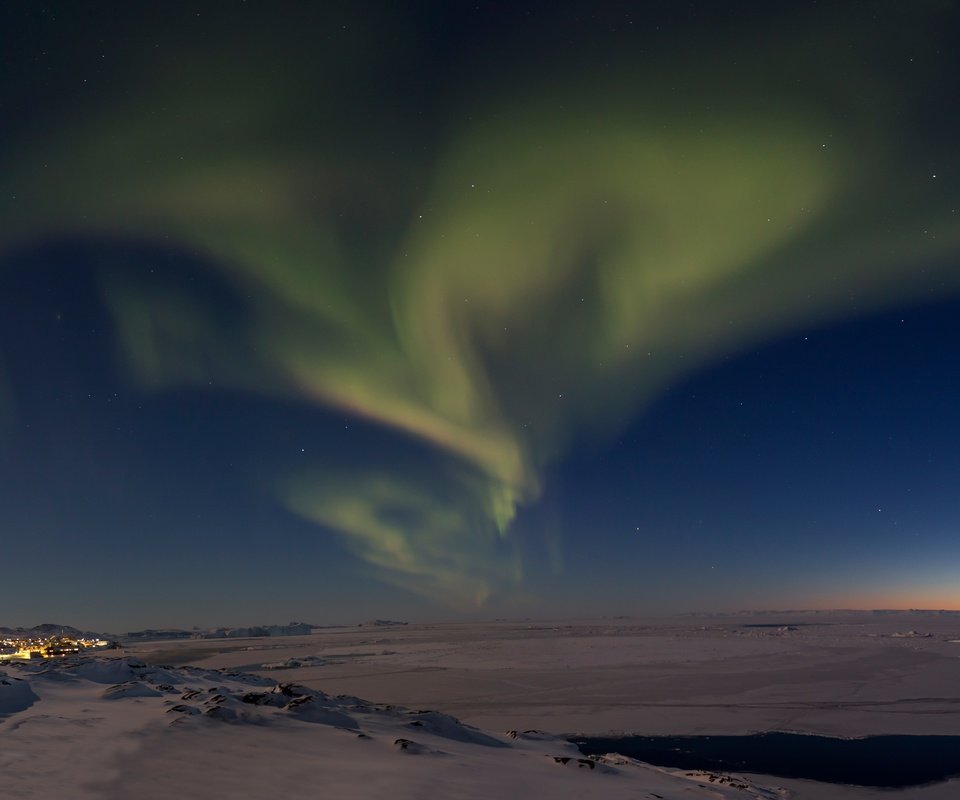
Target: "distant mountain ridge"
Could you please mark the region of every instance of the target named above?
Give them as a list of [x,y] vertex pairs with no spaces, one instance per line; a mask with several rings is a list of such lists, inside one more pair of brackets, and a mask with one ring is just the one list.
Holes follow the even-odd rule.
[[84,631],[71,626],[51,623],[42,623],[29,628],[20,627],[12,628],[0,626],[0,637],[9,638],[40,638],[47,639],[59,636],[63,636],[78,639],[115,639],[114,635],[100,632]]
[[287,624],[274,624],[257,626],[201,628],[186,629],[172,628],[146,629],[117,634],[81,630],[73,626],[51,623],[43,623],[30,627],[0,627],[0,638],[40,638],[47,639],[60,636],[73,638],[145,640],[160,639],[209,639],[309,635],[316,627],[338,627],[336,626],[316,626],[312,624],[299,622],[291,622]]
[[324,627],[302,622],[291,622],[285,625],[277,624],[256,626],[183,629],[173,628],[147,629],[127,632],[124,638],[137,640],[156,639],[202,639],[247,638],[308,635],[317,627]]

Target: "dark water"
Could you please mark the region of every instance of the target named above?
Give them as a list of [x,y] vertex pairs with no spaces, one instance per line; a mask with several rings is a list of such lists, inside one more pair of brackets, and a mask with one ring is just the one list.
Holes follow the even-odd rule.
[[888,788],[899,788],[940,781],[960,775],[960,736],[919,736],[891,735],[852,739],[781,733],[768,733],[746,736],[630,737],[617,738],[575,737],[571,739],[586,756],[614,752],[659,766],[727,772],[750,772],[825,782]]

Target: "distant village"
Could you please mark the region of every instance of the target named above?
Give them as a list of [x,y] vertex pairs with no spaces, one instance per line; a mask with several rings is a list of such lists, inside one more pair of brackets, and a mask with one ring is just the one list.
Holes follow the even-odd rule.
[[27,660],[63,657],[93,650],[109,649],[118,645],[108,639],[79,637],[67,633],[49,636],[41,635],[19,636],[9,634],[0,639],[0,660],[26,659]]
[[[160,640],[276,637],[309,635],[316,630],[349,627],[342,625],[319,626],[300,622],[292,622],[285,625],[269,625],[242,627],[225,627],[187,630],[174,628],[148,629],[127,632],[118,636],[79,630],[70,626],[63,626],[46,623],[30,628],[12,628],[0,627],[0,660],[58,658],[98,650],[114,649],[122,646],[121,642],[136,642]],[[383,627],[402,626],[408,623],[392,620],[377,619],[358,624],[361,627]]]

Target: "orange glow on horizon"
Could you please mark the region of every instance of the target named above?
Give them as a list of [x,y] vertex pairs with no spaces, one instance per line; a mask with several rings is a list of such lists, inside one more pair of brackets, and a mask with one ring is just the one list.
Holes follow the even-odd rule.
[[931,587],[929,588],[906,588],[891,590],[870,590],[843,592],[833,595],[828,599],[822,599],[810,605],[811,610],[845,609],[856,610],[937,610],[960,611],[960,588]]

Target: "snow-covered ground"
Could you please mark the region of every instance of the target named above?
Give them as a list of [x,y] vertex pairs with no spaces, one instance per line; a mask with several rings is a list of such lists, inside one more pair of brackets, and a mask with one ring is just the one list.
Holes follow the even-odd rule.
[[[283,641],[248,640],[227,645],[212,642],[152,643],[135,651],[146,659],[257,671],[260,665],[314,657],[325,662],[286,669],[281,676],[328,692],[354,694],[380,702],[441,709],[475,725],[495,730],[535,728],[557,732],[599,734],[623,732],[651,735],[738,734],[777,730],[844,736],[887,734],[960,734],[960,643],[960,616],[908,615],[874,616],[822,614],[807,615],[469,624],[413,625],[388,630],[338,629]],[[911,631],[926,635],[895,635]]]
[[11,666],[0,681],[0,797],[159,799],[163,798],[402,798],[579,797],[760,798],[771,800],[786,794],[744,778],[660,769],[618,757],[584,759],[570,743],[533,732],[508,735],[485,733],[442,713],[372,705],[354,697],[329,697],[318,691],[250,676],[189,668],[154,668],[133,657]]
[[[119,658],[2,665],[0,679],[0,797],[139,798],[424,798],[520,797],[583,798],[890,798],[944,800],[960,796],[960,780],[895,792],[758,776],[720,777],[652,767],[617,758],[591,763],[560,738],[547,734],[507,735],[507,730],[602,733],[616,731],[650,734],[741,733],[763,730],[786,730],[854,736],[882,733],[959,733],[960,729],[960,619],[924,616],[892,619],[816,615],[765,628],[778,619],[747,618],[397,626],[388,630],[340,629],[278,642],[267,640],[142,643]],[[216,668],[256,670],[258,675],[212,671]],[[163,668],[154,665],[168,662],[197,665]]]

